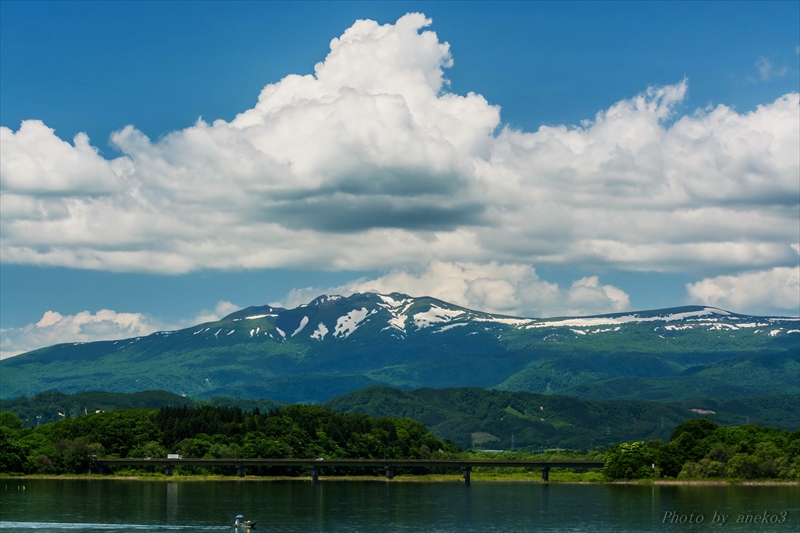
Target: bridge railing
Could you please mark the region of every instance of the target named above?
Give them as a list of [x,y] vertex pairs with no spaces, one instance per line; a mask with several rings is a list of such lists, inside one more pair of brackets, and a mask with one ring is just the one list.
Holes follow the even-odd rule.
[[244,477],[246,468],[283,466],[284,467],[308,467],[312,481],[317,481],[322,468],[331,467],[366,467],[381,468],[385,470],[387,479],[392,480],[398,468],[436,468],[461,469],[465,482],[469,483],[472,469],[478,467],[501,468],[527,468],[540,469],[543,481],[548,481],[550,468],[602,468],[605,464],[600,461],[547,461],[515,460],[407,459],[355,459],[295,458],[291,459],[277,458],[258,459],[242,458],[208,459],[121,458],[98,459],[93,462],[101,471],[116,466],[150,466],[164,469],[165,475],[172,476],[175,466],[192,466],[211,467],[234,466],[238,476]]

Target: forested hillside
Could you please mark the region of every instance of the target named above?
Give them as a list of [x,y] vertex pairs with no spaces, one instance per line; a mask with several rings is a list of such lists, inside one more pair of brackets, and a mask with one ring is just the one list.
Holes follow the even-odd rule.
[[392,416],[409,417],[424,423],[438,436],[450,439],[464,447],[511,449],[513,439],[515,448],[534,450],[557,447],[578,449],[609,445],[624,440],[638,440],[667,439],[678,424],[699,417],[710,417],[720,423],[729,425],[749,423],[771,425],[790,430],[800,428],[800,397],[787,395],[733,400],[690,400],[680,403],[668,403],[637,401],[589,401],[567,396],[468,388],[401,390],[385,387],[371,387],[328,401],[324,405],[341,412],[357,412],[377,416]]
[[[257,408],[247,413],[236,407],[164,407],[159,410],[129,409],[96,413],[63,420],[28,429],[10,412],[0,413],[0,473],[54,473],[85,472],[89,468],[92,455],[103,457],[164,457],[169,453],[177,453],[189,458],[251,457],[256,458],[378,458],[384,456],[394,458],[427,458],[440,456],[460,451],[453,443],[436,438],[423,424],[406,418],[375,418],[359,414],[338,414],[329,409],[316,406],[295,405],[263,413]],[[276,468],[268,472],[273,474],[288,473]]]
[[[411,418],[427,425],[437,437],[451,439],[464,448],[512,449],[512,435],[515,449],[535,450],[553,448],[589,449],[625,440],[667,439],[678,423],[703,416],[723,425],[757,424],[792,430],[800,428],[800,397],[788,395],[726,400],[699,399],[673,403],[634,401],[587,401],[570,397],[472,388],[400,390],[387,387],[372,387],[328,401],[325,405],[338,412],[366,414],[377,417]],[[71,395],[51,392],[0,402],[0,411],[12,412],[27,427],[77,416],[116,409],[191,406],[226,406],[248,411],[258,408],[262,413],[288,405],[265,399],[258,400],[218,397],[207,400],[187,398],[163,391],[149,391],[138,393],[87,392]]]
[[0,411],[12,412],[27,428],[69,417],[75,417],[95,412],[134,408],[153,409],[169,406],[200,406],[204,405],[236,407],[248,411],[256,408],[265,411],[286,406],[285,402],[277,402],[267,399],[251,399],[220,397],[213,397],[206,400],[187,397],[161,390],[130,393],[91,391],[72,394],[50,391],[37,394],[31,397],[22,396],[12,400],[0,400]]

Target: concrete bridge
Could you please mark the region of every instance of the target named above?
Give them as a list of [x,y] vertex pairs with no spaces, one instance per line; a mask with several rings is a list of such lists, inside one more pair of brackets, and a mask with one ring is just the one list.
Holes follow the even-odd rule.
[[397,468],[408,467],[420,467],[425,468],[442,467],[455,470],[461,469],[465,483],[469,483],[471,470],[476,467],[508,468],[508,467],[541,469],[542,481],[549,481],[549,471],[553,468],[602,468],[605,464],[601,461],[541,461],[519,460],[435,460],[413,459],[249,459],[242,458],[214,459],[172,459],[150,458],[100,459],[94,461],[101,472],[113,466],[152,466],[164,469],[166,476],[172,476],[175,466],[201,466],[206,467],[235,466],[238,477],[244,477],[246,468],[251,467],[294,466],[307,467],[312,481],[318,481],[321,469],[325,467],[371,467],[384,469],[387,480],[393,479]]

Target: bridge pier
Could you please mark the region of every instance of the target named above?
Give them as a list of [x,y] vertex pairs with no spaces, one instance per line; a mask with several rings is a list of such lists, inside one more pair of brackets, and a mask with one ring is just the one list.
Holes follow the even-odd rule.
[[470,483],[471,466],[463,466],[462,468],[463,478],[465,483],[468,484]]
[[172,464],[165,464],[164,467],[164,474],[167,476],[171,476],[173,475],[174,467]]
[[314,464],[310,466],[310,473],[311,479],[314,483],[318,482],[319,472],[319,466],[315,464]]
[[236,467],[237,476],[240,477],[244,477],[245,475],[245,468],[243,465],[239,464],[237,464]]
[[543,467],[541,470],[542,476],[542,480],[546,482],[549,482],[549,475],[550,467]]
[[386,466],[385,469],[385,473],[387,480],[392,480],[394,476],[395,470],[394,466]]

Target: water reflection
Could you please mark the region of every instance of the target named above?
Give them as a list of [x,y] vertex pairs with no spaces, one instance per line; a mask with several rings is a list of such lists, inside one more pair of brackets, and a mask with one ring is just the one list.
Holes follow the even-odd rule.
[[177,521],[178,505],[178,499],[179,483],[175,482],[166,482],[166,515],[168,524],[174,523]]
[[664,512],[706,514],[706,522],[692,531],[713,531],[711,521],[714,512],[732,516],[724,531],[750,532],[754,524],[735,524],[735,517],[741,513],[786,512],[788,518],[783,524],[769,524],[768,531],[797,531],[800,517],[800,487],[587,485],[471,482],[409,483],[378,481],[321,481],[315,485],[307,481],[207,481],[39,480],[26,480],[27,491],[5,490],[0,511],[0,526],[4,532],[37,528],[47,530],[100,528],[109,531],[190,529],[196,531],[222,531],[237,513],[259,521],[262,531],[317,533],[342,532],[497,532],[520,533],[534,530],[550,532],[615,531],[623,532],[664,531]]

